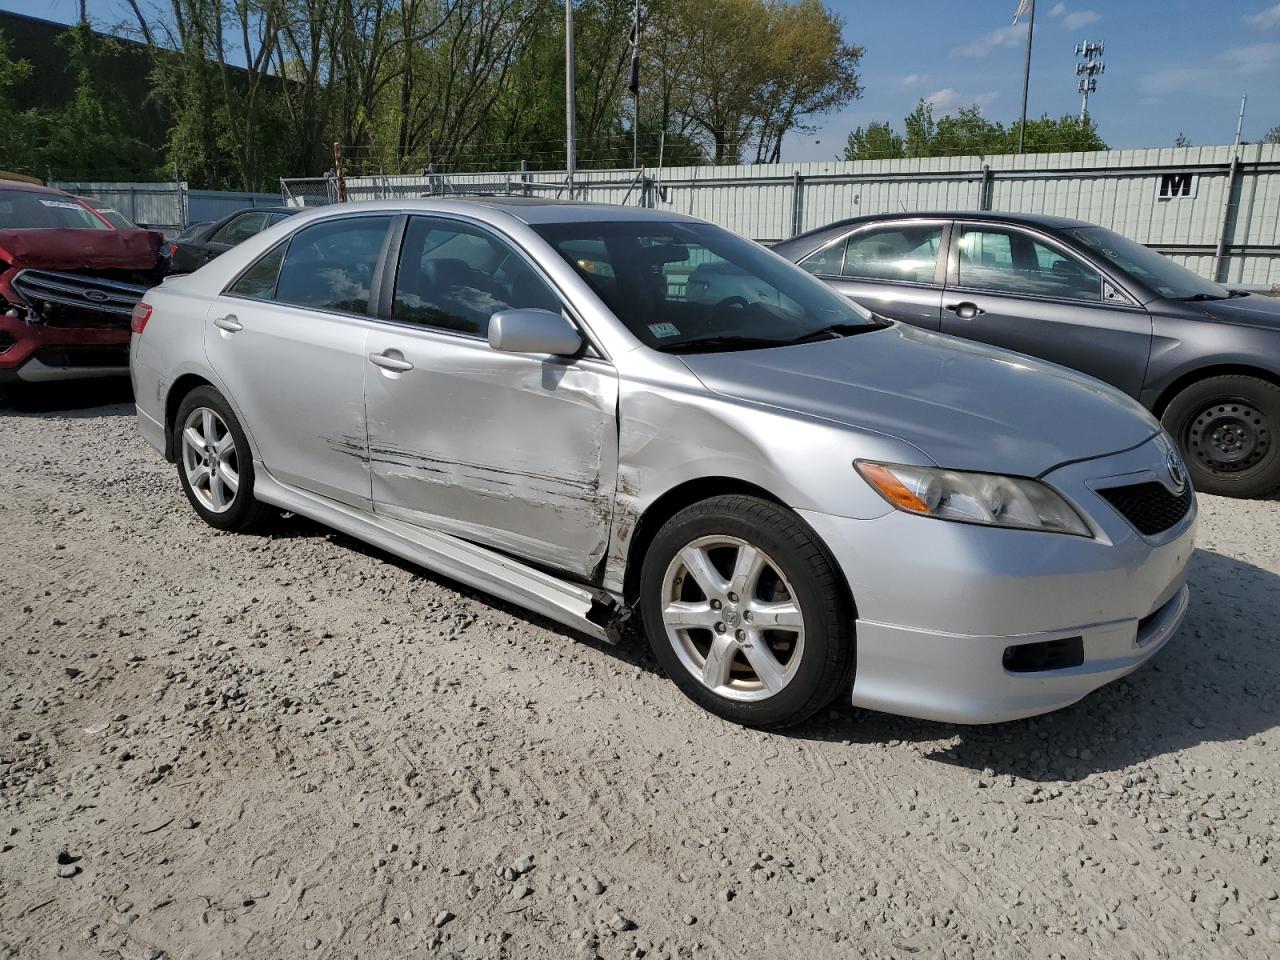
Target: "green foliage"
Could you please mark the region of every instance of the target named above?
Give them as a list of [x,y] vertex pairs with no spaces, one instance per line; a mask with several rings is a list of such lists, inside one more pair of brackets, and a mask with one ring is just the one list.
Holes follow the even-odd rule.
[[9,54],[9,44],[4,36],[0,33],[0,129],[5,130],[5,136],[0,139],[0,169],[31,175],[33,124],[30,114],[17,108],[13,92],[13,88],[31,75],[31,64],[25,60],[12,60]]
[[[897,134],[888,123],[874,123],[855,129],[849,136],[842,158],[851,160],[1017,153],[1020,123],[1014,122],[1007,127],[1002,123],[986,119],[976,104],[936,118],[933,104],[922,99],[904,121],[905,135]],[[1027,153],[1104,150],[1108,147],[1099,137],[1092,118],[1067,115],[1056,119],[1045,116],[1027,121],[1023,149]]]
[[1280,144],[1280,126],[1273,126],[1264,136],[1261,142],[1268,144]]

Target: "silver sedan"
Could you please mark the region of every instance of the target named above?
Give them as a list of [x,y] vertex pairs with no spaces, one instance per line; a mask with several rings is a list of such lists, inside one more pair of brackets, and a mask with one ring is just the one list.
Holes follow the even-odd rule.
[[[638,616],[662,668],[691,699],[731,721],[767,728],[799,722],[841,695],[863,707],[969,724],[1014,719],[1064,706],[1144,663],[1174,634],[1186,608],[1197,506],[1180,460],[1156,421],[1136,403],[1099,382],[1056,366],[886,321],[851,303],[785,260],[715,225],[663,212],[515,199],[481,198],[351,204],[300,214],[254,237],[200,270],[152,289],[134,313],[132,367],[140,432],[171,461],[195,513],[220,530],[245,530],[271,509],[292,511],[601,639],[618,640],[627,617]],[[737,277],[719,298],[708,277]]]

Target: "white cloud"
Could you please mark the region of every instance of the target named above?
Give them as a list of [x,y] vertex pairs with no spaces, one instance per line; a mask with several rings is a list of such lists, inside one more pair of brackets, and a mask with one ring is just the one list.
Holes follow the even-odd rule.
[[976,105],[982,110],[991,104],[998,96],[997,90],[974,94],[963,94],[953,88],[947,87],[935,91],[926,96],[924,100],[933,106],[936,113],[943,115],[953,112],[959,108]]
[[1265,30],[1280,26],[1280,2],[1257,13],[1244,16],[1245,22],[1256,29]]
[[1016,47],[1024,41],[1026,33],[1026,27],[1021,24],[1013,24],[996,30],[989,34],[970,43],[956,49],[952,52],[961,56],[979,58],[987,56],[994,50],[1001,47]]
[[917,87],[922,85],[927,82],[929,78],[927,74],[919,73],[911,73],[901,78],[897,83],[903,87]]
[[1060,17],[1064,15],[1066,11],[1066,7],[1065,3],[1059,2],[1050,10],[1050,17]]
[[1064,16],[1062,20],[1063,27],[1068,30],[1077,30],[1083,27],[1096,22],[1101,19],[1100,15],[1094,11],[1090,10],[1083,10],[1070,13]]
[[1138,84],[1142,93],[1156,96],[1190,91],[1224,93],[1236,92],[1239,77],[1270,73],[1280,65],[1280,42],[1248,44],[1227,49],[1218,54],[1211,63],[1203,66],[1169,67],[1156,70],[1142,77]]

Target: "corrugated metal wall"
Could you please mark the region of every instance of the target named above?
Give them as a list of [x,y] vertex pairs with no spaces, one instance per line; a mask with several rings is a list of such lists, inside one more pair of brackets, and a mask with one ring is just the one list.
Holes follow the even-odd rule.
[[105,206],[113,208],[141,226],[171,234],[178,232],[190,223],[218,219],[244,207],[279,205],[281,201],[279,194],[205,190],[190,190],[185,182],[68,182],[52,181],[50,186],[99,201]]
[[[1156,248],[1200,274],[1239,284],[1280,284],[1280,145],[1252,145],[1103,151],[1099,152],[927,158],[881,161],[838,161],[786,164],[622,170],[579,170],[572,193],[574,199],[636,204],[698,216],[763,242],[776,241],[845,217],[899,211],[988,209],[1062,215],[1097,223]],[[345,181],[349,200],[469,192],[569,196],[564,172],[499,172],[450,175],[352,178]],[[1161,180],[1171,175],[1194,177],[1193,195],[1160,199]]]

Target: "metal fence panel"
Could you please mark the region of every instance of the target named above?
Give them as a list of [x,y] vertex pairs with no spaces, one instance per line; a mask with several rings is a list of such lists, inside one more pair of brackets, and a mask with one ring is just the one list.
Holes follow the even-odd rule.
[[116,209],[126,217],[141,226],[166,232],[180,231],[186,224],[186,183],[171,182],[151,183],[109,182],[51,182],[50,186],[100,201],[102,205]]

